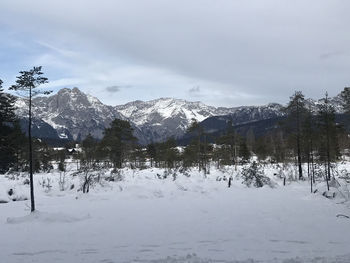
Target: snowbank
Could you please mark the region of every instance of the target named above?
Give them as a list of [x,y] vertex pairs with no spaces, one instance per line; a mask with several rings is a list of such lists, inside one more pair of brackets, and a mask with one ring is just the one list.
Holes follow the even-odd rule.
[[[59,183],[63,176],[57,171],[47,174],[35,174],[36,207],[41,212],[29,213],[29,200],[12,202],[8,194],[9,189],[13,189],[16,195],[29,194],[29,187],[25,184],[26,174],[13,178],[0,177],[0,195],[9,202],[0,205],[0,254],[1,262],[11,263],[16,262],[82,262],[86,263],[105,262],[189,262],[239,262],[243,263],[254,262],[350,262],[349,250],[350,244],[350,220],[336,215],[349,215],[348,201],[339,194],[333,199],[325,198],[322,194],[325,184],[319,180],[315,186],[318,190],[317,194],[310,194],[309,182],[289,179],[284,187],[279,166],[266,166],[265,174],[275,183],[276,187],[249,188],[243,185],[239,175],[242,167],[237,170],[227,167],[222,170],[212,169],[210,175],[204,175],[194,169],[183,174],[178,171],[166,172],[161,169],[131,170],[126,168],[122,172],[123,181],[107,181],[103,179],[94,183],[89,194],[83,194],[80,188],[82,182],[81,177],[72,170],[65,175],[65,186],[63,191]],[[340,186],[333,185],[333,191],[340,191],[343,183],[339,180]],[[109,178],[111,170],[105,170],[100,176]],[[234,178],[231,189],[227,187],[230,175]],[[293,170],[283,171],[293,174]]]

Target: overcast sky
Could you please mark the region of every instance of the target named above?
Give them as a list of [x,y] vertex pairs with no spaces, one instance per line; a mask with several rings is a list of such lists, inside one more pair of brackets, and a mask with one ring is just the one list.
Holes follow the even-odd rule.
[[173,97],[202,102],[216,106],[232,106],[262,104],[273,102],[285,103],[295,90],[301,90],[307,97],[320,98],[327,91],[332,96],[337,94],[346,86],[350,86],[350,1],[346,0],[210,0],[82,0],[0,0],[0,34],[0,75],[6,88],[13,83],[18,72],[40,64],[50,81],[49,86],[56,91],[60,88],[78,86],[81,90],[99,98],[102,102],[112,105],[122,104],[134,100],[147,100],[163,97]]

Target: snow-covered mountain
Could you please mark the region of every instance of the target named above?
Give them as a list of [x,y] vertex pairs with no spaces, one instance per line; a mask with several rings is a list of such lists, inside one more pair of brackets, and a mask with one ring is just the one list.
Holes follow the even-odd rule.
[[[199,122],[211,116],[228,114],[232,112],[232,109],[211,107],[199,102],[190,102],[183,100],[163,98],[146,102],[142,101],[136,101],[114,107],[104,104],[94,97],[82,92],[77,88],[70,89],[66,88],[60,90],[57,94],[47,97],[38,97],[33,99],[33,116],[37,121],[33,124],[42,123],[37,126],[49,125],[56,130],[58,138],[79,139],[83,139],[90,133],[97,138],[103,137],[103,130],[116,118],[129,120],[134,127],[135,133],[141,143],[147,143],[153,141],[161,141],[171,136],[178,137],[184,134],[192,120],[195,119]],[[17,113],[21,118],[26,118],[28,105],[26,100],[19,98],[16,103],[17,108]],[[40,128],[35,126],[37,131]]]
[[152,141],[156,141],[163,140],[171,136],[178,137],[183,135],[192,121],[194,119],[200,122],[209,117],[217,115],[224,115],[229,114],[234,110],[227,108],[217,108],[210,106],[208,106],[200,102],[189,102],[184,100],[169,98],[162,98],[145,102],[143,101],[136,101],[115,107],[116,111],[122,115],[137,126],[145,137]]
[[[113,119],[118,118],[124,118],[111,106],[105,105],[95,98],[82,92],[77,88],[70,89],[64,88],[54,95],[49,97],[38,97],[33,99],[33,116],[35,119],[39,119],[52,126],[57,132],[58,138],[68,138],[79,139],[84,138],[90,133],[97,138],[102,138],[104,128],[108,126]],[[27,117],[27,102],[23,99],[18,99],[16,103],[18,108],[17,113],[20,117]]]
[[[38,97],[33,99],[33,114],[37,124],[36,131],[40,134],[40,126],[45,127],[46,132],[50,126],[57,132],[57,138],[75,139],[76,140],[83,139],[90,133],[96,138],[102,138],[104,129],[116,118],[122,119],[130,121],[135,131],[135,135],[139,140],[143,144],[151,142],[161,141],[171,136],[178,138],[184,134],[192,121],[194,119],[200,122],[210,117],[217,116],[225,116],[229,115],[236,125],[281,116],[281,111],[282,105],[274,103],[262,106],[246,106],[230,108],[208,106],[200,102],[189,102],[184,100],[169,98],[164,98],[148,101],[134,101],[123,105],[115,106],[106,105],[93,96],[84,93],[77,88],[70,89],[66,88],[60,90],[57,94],[47,97]],[[17,114],[24,119],[27,115],[27,102],[23,99],[19,98],[16,103],[17,108]],[[315,108],[317,103],[309,99],[310,105]],[[47,137],[44,131],[41,137]]]
[[[328,98],[329,102],[334,108],[337,113],[344,113],[343,106],[343,102],[340,94],[336,95],[338,96],[330,97]],[[314,113],[316,113],[318,109],[318,105],[324,101],[324,99],[315,100],[310,98],[309,98],[305,100],[305,104],[308,109],[312,109],[310,110]]]

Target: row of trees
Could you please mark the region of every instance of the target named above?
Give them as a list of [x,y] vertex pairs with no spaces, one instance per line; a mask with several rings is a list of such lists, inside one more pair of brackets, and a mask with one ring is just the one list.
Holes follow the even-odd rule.
[[[308,107],[303,94],[297,91],[292,97],[288,105],[285,109],[287,118],[281,125],[285,135],[285,142],[281,141],[281,143],[285,143],[286,147],[282,156],[288,154],[288,149],[293,149],[289,154],[296,157],[296,162],[298,167],[299,179],[304,178],[302,163],[307,163],[308,171],[307,176],[312,178],[313,183],[315,174],[314,167],[315,161],[324,165],[325,169],[325,177],[327,184],[331,177],[331,164],[337,161],[341,154],[341,145],[344,149],[348,146],[340,141],[347,141],[347,133],[345,128],[336,122],[336,111],[334,106],[330,101],[327,92],[323,100],[317,106],[317,111],[315,115],[310,107]],[[346,87],[342,93],[344,110],[350,102],[345,96],[349,91]]]
[[[150,166],[166,168],[183,167],[196,167],[205,174],[210,172],[210,165],[235,165],[248,162],[252,155],[256,155],[258,159],[264,161],[268,159],[273,162],[294,162],[298,165],[299,179],[306,177],[303,173],[302,164],[307,162],[307,177],[314,176],[314,166],[316,162],[324,164],[327,179],[331,178],[331,165],[339,158],[342,148],[347,148],[347,134],[345,129],[336,123],[335,114],[335,109],[326,96],[323,102],[318,105],[318,111],[316,115],[307,107],[305,99],[301,92],[296,92],[293,96],[285,109],[286,119],[280,123],[279,127],[261,137],[251,139],[243,137],[235,131],[233,123],[229,122],[225,132],[212,143],[207,142],[208,135],[200,124],[194,120],[188,130],[194,135],[192,141],[186,147],[178,147],[175,139],[171,138],[164,142],[158,143],[152,143],[146,146],[139,146],[133,134],[133,130],[130,124],[126,121],[115,119],[105,131],[103,139],[98,141],[89,134],[82,143],[83,152],[76,157],[91,167],[96,162],[111,166],[117,169],[127,165],[134,167],[146,167],[146,159]],[[26,162],[26,159],[32,160],[32,171],[51,171],[50,160],[62,161],[65,157],[65,152],[57,153],[42,142],[35,139],[31,158],[29,154],[30,150],[24,146],[25,137],[20,130],[14,114],[10,114],[7,122],[1,121],[1,125],[6,127],[1,132],[12,131],[8,133],[17,140],[10,139],[5,134],[1,136],[2,142],[2,171],[6,171],[11,166],[16,170],[30,170],[30,162]],[[1,107],[10,109],[14,99],[7,95],[7,107]],[[2,114],[4,120],[6,115]],[[344,107],[348,106],[345,102]]]
[[[349,147],[349,142],[347,128],[337,123],[335,106],[329,101],[328,94],[317,104],[317,109],[312,109],[302,92],[296,92],[291,97],[287,106],[283,109],[285,118],[270,132],[258,138],[245,138],[237,133],[232,122],[228,123],[226,130],[221,136],[216,138],[215,143],[208,143],[208,135],[202,126],[194,120],[188,130],[192,134],[194,139],[185,147],[177,147],[176,142],[173,138],[161,143],[151,143],[145,150],[141,147],[136,147],[135,140],[132,136],[132,131],[130,125],[128,128],[130,143],[125,147],[124,162],[120,162],[115,166],[119,168],[128,162],[140,167],[144,165],[145,159],[149,160],[151,166],[170,168],[179,166],[186,167],[197,167],[206,174],[210,172],[210,167],[214,162],[217,166],[224,165],[235,165],[249,161],[252,154],[256,155],[261,162],[268,159],[272,162],[295,163],[297,167],[299,179],[311,178],[311,183],[315,181],[315,165],[324,166],[324,176],[327,182],[331,179],[332,166]],[[111,130],[107,129],[103,140],[99,143],[95,142],[96,148],[92,151],[94,155],[89,158],[97,161],[97,154],[102,159],[108,157],[99,149],[103,149],[103,145],[111,145],[112,139],[105,139],[111,135]],[[344,112],[349,115],[350,111],[350,88],[345,88],[341,94]],[[115,127],[122,127],[120,120],[115,121]],[[307,175],[303,169],[303,164],[307,164]],[[84,145],[84,140],[83,145],[85,153],[89,151]],[[108,156],[109,160],[114,160],[114,156]],[[123,149],[119,145],[117,149]],[[89,141],[93,140],[90,136]]]
[[[161,168],[192,167],[196,166],[199,170],[209,174],[210,165],[214,162],[218,165],[228,165],[248,162],[251,156],[251,152],[249,151],[244,138],[233,132],[226,134],[218,139],[219,144],[210,144],[205,139],[205,134],[198,133],[198,137],[186,146],[184,147],[177,146],[177,142],[174,138],[170,138],[164,142],[152,143],[146,146],[142,146],[138,145],[136,139],[132,134],[133,129],[127,121],[117,119],[112,122],[111,127],[106,129],[102,140],[98,141],[89,135],[81,142],[83,152],[77,156],[81,162],[92,166],[97,162],[106,164],[107,166],[111,166],[117,169],[127,165],[134,167],[142,168],[148,166]],[[189,130],[195,131],[194,126],[201,130],[200,126],[194,121]],[[234,143],[238,143],[237,147]]]
[[[253,154],[261,161],[269,160],[273,162],[292,162],[297,165],[299,180],[306,177],[302,168],[303,164],[307,164],[307,175],[313,183],[315,177],[314,164],[318,163],[324,166],[325,176],[327,183],[331,177],[331,166],[340,156],[341,151],[348,148],[348,135],[345,127],[340,126],[336,121],[336,112],[334,107],[330,102],[327,94],[321,103],[317,104],[317,109],[311,109],[309,103],[301,92],[295,92],[284,109],[285,119],[276,127],[264,135],[256,138],[252,131],[245,137],[237,133],[232,122],[228,122],[226,131],[216,138],[214,143],[209,143],[209,135],[201,125],[194,120],[187,131],[193,135],[193,140],[184,147],[178,147],[176,140],[171,138],[164,142],[150,144],[146,146],[139,145],[133,134],[133,129],[129,122],[117,119],[105,130],[103,139],[98,141],[89,134],[81,144],[83,151],[76,156],[85,166],[92,167],[98,164],[119,169],[126,165],[143,168],[147,165],[164,168],[185,167],[196,167],[205,174],[210,173],[210,165],[235,165],[248,162]],[[44,77],[40,67],[35,67],[28,71],[21,71],[14,85],[9,88],[16,91],[28,100],[28,114],[29,124],[27,128],[27,138],[21,131],[19,123],[14,112],[14,97],[3,92],[1,79],[0,87],[0,172],[4,172],[11,168],[15,170],[25,170],[29,171],[31,195],[31,210],[35,211],[33,180],[33,173],[40,170],[49,171],[52,167],[51,160],[59,160],[61,170],[64,170],[65,151],[56,152],[39,140],[31,137],[32,99],[35,95],[51,93],[36,88],[49,81]],[[343,108],[346,113],[350,115],[350,88],[345,88],[341,94],[343,101]]]

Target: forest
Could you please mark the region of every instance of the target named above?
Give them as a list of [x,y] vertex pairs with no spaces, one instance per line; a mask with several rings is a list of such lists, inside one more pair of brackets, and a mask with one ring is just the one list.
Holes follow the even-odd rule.
[[[102,139],[98,140],[89,135],[80,142],[71,141],[63,147],[52,147],[39,138],[32,138],[31,133],[31,102],[29,108],[29,125],[27,135],[21,131],[14,105],[16,97],[8,94],[1,88],[0,98],[1,108],[0,114],[1,149],[0,173],[29,171],[31,178],[33,173],[44,172],[49,173],[54,168],[53,164],[57,164],[59,170],[64,171],[66,166],[67,159],[74,160],[81,170],[97,170],[103,168],[112,168],[115,173],[124,167],[129,167],[133,169],[144,169],[152,167],[168,169],[178,169],[185,170],[193,167],[205,175],[210,174],[211,167],[233,166],[251,164],[255,167],[267,164],[296,165],[299,180],[310,179],[311,189],[316,177],[324,179],[329,189],[328,183],[335,174],[336,164],[349,154],[349,140],[347,122],[339,123],[336,118],[336,113],[334,105],[330,103],[327,93],[317,106],[316,112],[307,107],[307,102],[301,91],[296,91],[282,110],[283,116],[278,122],[276,126],[261,136],[257,136],[252,132],[248,132],[245,137],[236,132],[235,125],[232,121],[228,121],[226,131],[218,135],[209,134],[194,118],[186,133],[192,138],[187,145],[179,145],[177,138],[169,138],[163,142],[151,143],[147,145],[140,145],[133,134],[133,128],[127,120],[115,119],[105,131]],[[10,89],[22,92],[22,96],[26,97],[30,102],[34,96],[51,93],[37,88],[48,81],[44,76],[40,66],[28,71],[21,71],[16,83]],[[342,106],[345,118],[350,118],[350,88],[345,87],[341,93]]]

